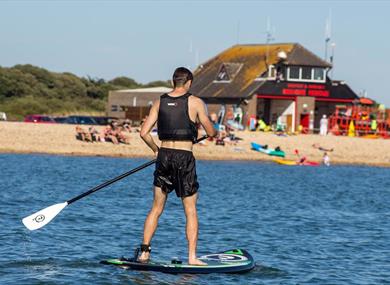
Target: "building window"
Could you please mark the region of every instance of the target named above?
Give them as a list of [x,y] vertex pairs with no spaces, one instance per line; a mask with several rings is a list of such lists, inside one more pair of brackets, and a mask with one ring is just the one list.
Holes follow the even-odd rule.
[[289,79],[300,79],[300,67],[292,66],[290,67],[289,68]]
[[308,67],[307,66],[303,67],[294,66],[290,66],[289,68],[288,66],[288,80],[295,81],[316,82],[325,82],[325,79],[326,69],[322,68],[318,68]]
[[111,111],[113,112],[117,112],[118,110],[118,105],[111,105]]
[[219,69],[215,79],[214,82],[219,83],[228,83],[232,81],[239,72],[241,69],[243,65],[242,63],[226,62],[227,63],[222,63]]
[[314,80],[323,81],[325,77],[325,69],[321,68],[313,68],[313,74],[314,72],[313,78]]
[[226,65],[222,65],[217,75],[216,81],[221,82],[229,82],[230,80],[227,70],[225,66]]
[[306,80],[311,80],[312,78],[312,68],[310,67],[302,67],[302,75],[301,79]]

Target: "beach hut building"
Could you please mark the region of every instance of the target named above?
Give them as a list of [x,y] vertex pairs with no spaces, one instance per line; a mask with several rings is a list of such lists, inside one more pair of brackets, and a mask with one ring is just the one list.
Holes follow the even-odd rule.
[[195,78],[191,89],[192,93],[203,99],[207,104],[210,112],[214,112],[225,120],[234,119],[245,125],[252,118],[261,118],[269,125],[283,125],[287,131],[296,131],[300,125],[304,130],[309,132],[319,127],[319,122],[323,114],[329,116],[334,112],[336,104],[351,104],[359,97],[344,81],[332,80],[328,75],[332,66],[329,62],[325,61],[298,43],[281,44],[265,44],[235,45],[222,52],[199,66],[195,71]]

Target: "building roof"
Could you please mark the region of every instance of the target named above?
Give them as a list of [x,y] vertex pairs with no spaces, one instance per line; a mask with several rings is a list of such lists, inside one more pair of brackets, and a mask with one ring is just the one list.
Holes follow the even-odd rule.
[[161,87],[156,87],[142,88],[132,89],[116,90],[113,92],[126,93],[163,93],[161,94],[166,93],[172,91],[172,88],[163,87],[163,86]]
[[299,44],[295,44],[293,49],[292,50],[288,55],[286,60],[284,63],[287,65],[311,66],[318,67],[330,68],[332,65],[319,57]]
[[[320,67],[330,67],[331,65],[297,43],[283,43],[279,44],[259,44],[237,45],[231,47],[217,55],[198,67],[195,71],[195,76],[191,91],[196,95],[204,99],[217,97],[220,98],[234,98],[239,99],[251,96],[264,82],[256,79],[262,75],[268,69],[267,65],[278,63],[281,60],[278,55],[279,52],[284,52],[287,56],[284,62],[293,65],[308,65]],[[220,72],[226,72],[227,74],[223,74],[219,78]],[[222,78],[224,80],[217,80]]]
[[332,82],[331,86],[329,90],[330,92],[331,98],[340,99],[349,99],[353,100],[359,98],[357,94],[352,90],[350,86],[343,81],[332,81]]

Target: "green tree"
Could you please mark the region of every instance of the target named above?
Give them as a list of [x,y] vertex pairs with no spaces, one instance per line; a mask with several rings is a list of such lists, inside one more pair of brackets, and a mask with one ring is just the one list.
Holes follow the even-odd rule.
[[153,81],[146,84],[145,87],[158,87],[163,86],[165,87],[172,88],[172,86],[171,81],[167,80],[168,81]]
[[138,88],[142,86],[141,84],[137,83],[134,79],[122,76],[123,77],[117,77],[113,79],[108,82],[109,83],[113,85],[125,87],[130,89],[134,88]]

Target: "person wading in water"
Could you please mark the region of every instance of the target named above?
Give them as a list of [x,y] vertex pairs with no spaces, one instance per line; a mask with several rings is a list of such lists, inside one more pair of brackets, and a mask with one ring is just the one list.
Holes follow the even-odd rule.
[[[208,117],[206,106],[202,100],[189,93],[193,78],[192,72],[183,67],[178,67],[173,74],[173,83],[174,89],[170,93],[162,95],[159,100],[155,101],[146,120],[142,126],[140,136],[157,156],[156,168],[154,174],[154,199],[152,207],[145,221],[143,240],[140,248],[141,252],[138,261],[147,262],[150,257],[151,248],[150,243],[158,224],[158,220],[164,209],[168,194],[175,189],[177,196],[181,198],[186,218],[186,234],[188,242],[188,263],[194,265],[207,265],[197,258],[196,253],[198,234],[198,222],[196,206],[198,186],[195,161],[192,151],[193,144],[197,138],[197,130],[195,122],[200,122],[209,137],[214,137],[217,133]],[[150,133],[157,121],[158,135],[161,142],[161,149],[156,145]]]

